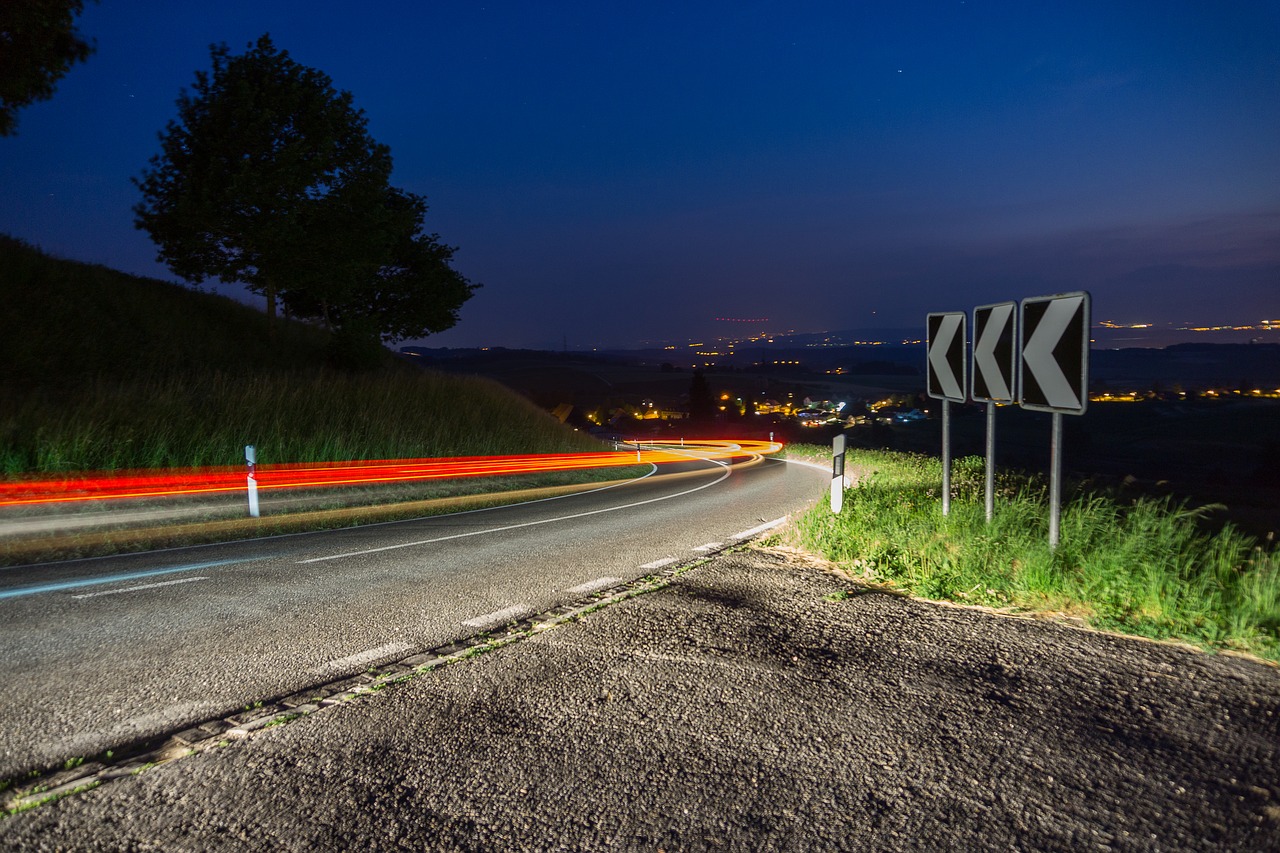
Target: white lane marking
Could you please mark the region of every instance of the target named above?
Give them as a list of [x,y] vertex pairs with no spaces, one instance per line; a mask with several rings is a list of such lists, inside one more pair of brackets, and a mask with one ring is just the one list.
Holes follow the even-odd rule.
[[718,542],[710,542],[703,545],[691,549],[696,552],[708,552],[716,549],[722,546],[722,543]]
[[720,483],[730,475],[731,471],[729,464],[716,460],[706,460],[724,468],[722,475],[713,481],[685,491],[632,503],[534,521],[398,544],[301,560],[297,564],[306,564],[358,556],[470,537],[508,531],[556,522],[572,520],[609,512],[623,510],[684,496]]
[[483,628],[515,621],[519,618],[531,612],[528,608],[520,605],[516,605],[463,621],[463,625],[473,628]]
[[761,533],[765,532],[781,525],[786,521],[786,517],[784,516],[737,534],[730,538],[741,540],[751,538]]
[[676,557],[669,557],[654,561],[650,563],[642,565],[639,568],[646,570],[658,569],[672,564],[678,561]]
[[569,588],[565,591],[575,594],[586,594],[621,583],[623,579],[615,577],[610,577],[606,576]]
[[111,595],[169,586],[191,582],[207,580],[209,578],[202,576],[197,576],[168,581],[145,584],[118,589],[89,593],[75,594],[70,598],[81,599]]
[[341,658],[329,661],[310,671],[316,674],[324,674],[359,667],[377,660],[398,655],[412,650],[414,646],[404,643],[397,642],[391,643]]

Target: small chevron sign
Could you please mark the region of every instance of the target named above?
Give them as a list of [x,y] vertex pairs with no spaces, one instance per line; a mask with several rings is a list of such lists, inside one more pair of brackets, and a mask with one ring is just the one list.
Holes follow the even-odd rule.
[[1013,391],[1017,369],[1016,352],[1017,305],[1014,301],[974,308],[973,357],[971,398],[976,402],[1011,403],[1016,399]]
[[967,315],[963,312],[943,312],[927,314],[927,393],[930,397],[958,402],[965,402],[967,385],[966,364],[967,339],[966,335]]
[[1019,364],[1019,405],[1026,409],[1076,415],[1083,414],[1087,406],[1091,305],[1088,292],[1077,292],[1025,299],[1021,303],[1021,358]]

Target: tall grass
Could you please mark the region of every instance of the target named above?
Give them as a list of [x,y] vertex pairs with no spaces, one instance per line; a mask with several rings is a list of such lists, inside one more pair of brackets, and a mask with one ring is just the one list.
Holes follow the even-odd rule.
[[842,513],[835,517],[823,503],[804,515],[799,526],[803,543],[867,580],[890,583],[918,595],[1026,611],[1058,611],[1080,617],[1096,627],[1161,639],[1180,639],[1207,647],[1239,649],[1280,660],[1280,554],[1229,526],[1210,534],[1200,528],[1197,512],[1163,499],[1121,502],[1097,493],[1077,493],[1064,500],[1059,548],[1049,549],[1046,491],[1042,482],[1005,473],[998,478],[995,519],[985,522],[982,458],[959,459],[953,467],[953,498],[949,516],[941,516],[941,464],[934,458],[884,452],[855,451],[848,455],[848,465],[868,473],[846,494]]
[[383,365],[354,372],[329,367],[335,354],[326,331],[280,318],[273,324],[261,313],[229,299],[88,264],[54,258],[0,234],[0,304],[6,306],[0,326],[0,475],[43,474],[84,470],[241,464],[244,444],[255,444],[261,463],[566,451],[599,446],[565,427],[524,399],[491,381],[421,371],[386,353]]
[[7,475],[135,468],[241,464],[245,444],[255,444],[260,462],[321,461],[568,451],[599,447],[593,441],[569,430],[530,403],[488,380],[411,371],[373,374],[347,374],[322,370],[246,376],[209,373],[118,381],[100,378],[82,384],[71,397],[58,390],[6,394],[0,385],[0,471]]

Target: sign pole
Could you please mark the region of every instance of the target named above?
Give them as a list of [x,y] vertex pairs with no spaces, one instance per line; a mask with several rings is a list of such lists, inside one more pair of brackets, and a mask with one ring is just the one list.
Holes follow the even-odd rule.
[[1084,415],[1088,403],[1091,308],[1091,298],[1087,290],[1053,296],[1024,299],[1021,303],[1022,353],[1019,370],[1020,406],[1025,409],[1052,412],[1049,511],[1049,544],[1054,551],[1060,542],[1063,436],[1062,414]]
[[950,400],[943,399],[942,404],[942,515],[946,517],[949,513],[951,497],[951,447],[950,424]]
[[951,495],[951,474],[950,401],[965,403],[968,394],[967,357],[967,314],[963,312],[935,312],[927,315],[926,395],[942,401],[942,515],[949,515]]
[[247,445],[244,452],[248,471],[247,479],[248,513],[250,517],[256,518],[260,517],[256,476],[256,451],[254,445]]
[[972,397],[974,402],[987,402],[986,437],[985,505],[986,521],[989,525],[994,517],[995,440],[995,414],[997,405],[1015,401],[1018,349],[1018,322],[1017,303],[1003,302],[974,308],[974,343],[972,355]]
[[1052,432],[1051,443],[1049,543],[1051,550],[1056,549],[1060,539],[1061,483],[1062,457],[1062,413],[1055,412],[1052,416]]
[[992,402],[987,402],[986,433],[986,460],[985,483],[985,504],[986,520],[988,524],[993,520],[994,510],[995,437],[995,422],[996,404]]

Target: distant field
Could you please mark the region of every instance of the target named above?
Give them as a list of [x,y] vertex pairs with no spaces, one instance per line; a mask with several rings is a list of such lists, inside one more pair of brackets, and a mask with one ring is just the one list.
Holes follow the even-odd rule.
[[[1280,400],[1244,400],[1091,404],[1083,416],[1064,416],[1064,469],[1078,478],[1093,479],[1100,485],[1121,488],[1133,494],[1171,495],[1202,504],[1223,504],[1227,511],[1218,513],[1262,537],[1280,527]],[[1051,415],[1002,406],[997,413],[997,462],[1000,466],[1037,472],[1048,471]],[[857,442],[938,456],[941,445],[941,423],[937,419],[870,432],[852,428],[849,435]],[[985,455],[985,410],[977,405],[961,408],[953,420],[953,456]]]

